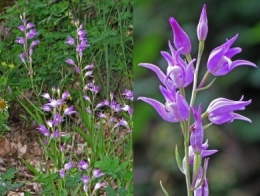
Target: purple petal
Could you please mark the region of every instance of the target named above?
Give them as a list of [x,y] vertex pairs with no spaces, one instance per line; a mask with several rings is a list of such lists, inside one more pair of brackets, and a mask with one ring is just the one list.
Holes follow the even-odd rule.
[[238,34],[237,34],[234,36],[229,40],[227,38],[227,42],[224,44],[222,45],[225,46],[228,51],[230,48],[236,40],[238,38]]
[[181,117],[182,122],[183,121],[186,120],[189,116],[189,106],[184,97],[178,92],[176,94],[176,103],[178,107],[179,110],[178,110]]
[[44,94],[40,95],[46,99],[51,99],[50,94],[48,93],[42,93]]
[[226,56],[229,58],[231,58],[242,51],[243,50],[239,47],[234,47],[236,48],[231,48],[225,53],[225,57]]
[[235,113],[233,113],[233,117],[234,119],[247,121],[251,123],[252,123],[251,119],[248,118],[242,115]]
[[220,63],[220,61],[224,55],[224,51],[225,52],[223,48],[221,47],[217,47],[219,48],[216,48],[210,53],[209,58],[207,63],[207,67],[210,73],[215,74],[215,72],[219,69]]
[[190,84],[191,84],[194,78],[194,69],[193,62],[196,60],[194,59],[187,65],[186,69],[185,73],[186,71],[185,83],[184,87],[186,87]]
[[194,115],[195,123],[194,130],[192,130],[190,140],[190,142],[194,152],[197,153],[201,153],[202,149],[202,147],[204,136],[204,132],[202,122],[201,115],[202,109],[202,105],[200,104],[197,111],[195,107],[192,107],[193,115]]
[[51,109],[48,105],[44,105],[40,108],[44,111],[47,112],[51,111]]
[[84,185],[86,185],[90,182],[90,178],[88,176],[84,175],[83,176],[81,179]]
[[215,115],[221,115],[221,114],[237,110],[244,110],[245,108],[245,106],[249,105],[251,102],[251,100],[246,101],[242,101],[243,97],[242,95],[242,98],[238,101],[229,100],[224,98],[218,98],[212,101],[208,107],[207,112]]
[[26,26],[27,29],[29,29],[35,26],[33,23],[29,22]]
[[20,30],[23,32],[25,32],[26,28],[25,26],[21,25],[19,25],[18,28]]
[[175,99],[176,95],[175,88],[173,91],[169,92],[166,88],[161,85],[160,84],[159,88],[162,94],[166,101],[167,102],[176,102],[176,97]]
[[230,113],[226,113],[221,115],[216,116],[210,115],[208,117],[211,122],[218,125],[221,124],[229,122],[232,122],[233,120],[234,115],[233,114],[231,111]]
[[168,63],[169,66],[173,66],[177,64],[177,63],[173,57],[167,52],[163,51],[161,51],[161,54],[165,59]]
[[75,62],[71,59],[67,59],[65,62],[71,65],[75,65]]
[[147,63],[141,63],[138,65],[149,69],[155,72],[161,82],[164,84],[166,79],[166,75],[160,70],[162,69],[160,69],[155,65]]
[[25,39],[22,37],[18,37],[16,41],[15,42],[19,44],[25,44]]
[[183,87],[184,85],[185,72],[181,66],[176,65],[174,66],[168,66],[167,72],[167,76],[171,78],[174,82],[176,87]]
[[30,48],[32,48],[32,49],[41,41],[37,40],[35,40],[30,44]]
[[65,42],[66,44],[70,45],[74,45],[75,43],[74,39],[70,36],[69,36]]
[[250,122],[252,121],[248,118],[235,113],[234,112],[234,111],[239,110],[244,110],[245,108],[245,106],[249,105],[251,102],[251,100],[246,101],[242,101],[243,97],[243,95],[239,101],[236,101],[230,100],[223,98],[219,98],[212,101],[206,111],[207,111],[209,120],[213,123],[216,124],[221,124],[227,122],[231,122],[235,119],[244,120]]
[[219,151],[217,150],[203,150],[201,156],[202,158],[205,157],[209,156],[216,153],[217,152]]
[[207,15],[206,12],[206,6],[204,3],[203,7],[200,17],[200,18],[197,28],[197,32],[198,40],[201,41],[205,41],[206,38],[208,33]]
[[170,108],[170,111],[168,111],[165,109],[165,105],[164,105],[156,100],[150,98],[144,97],[140,97],[136,100],[141,100],[149,104],[154,107],[157,112],[165,121],[172,122],[178,122],[178,121],[171,110]]
[[[194,190],[194,196],[207,196],[209,195],[209,191],[208,184],[206,176],[204,177],[206,178],[204,178],[202,183],[198,188]],[[203,169],[201,166],[199,172],[200,173],[198,173],[196,181],[195,186],[197,186],[201,180],[202,176],[202,171],[205,170],[207,170],[208,166],[208,160],[210,159],[205,159],[205,168]]]
[[38,33],[35,29],[30,29],[28,33],[26,33],[26,37],[29,39],[31,39],[35,37]]
[[169,20],[169,22],[171,26],[173,32],[174,40],[174,44],[177,49],[178,49],[182,48],[181,53],[184,55],[189,54],[191,51],[191,44],[190,40],[188,36],[184,31],[179,25],[177,21],[172,17]]
[[67,92],[62,93],[62,100],[65,100],[70,97],[70,93],[66,91]]
[[230,71],[239,66],[245,65],[250,66],[257,67],[255,64],[249,61],[245,60],[236,60],[234,61],[233,61],[230,67]]
[[77,113],[74,109],[74,108],[72,105],[71,107],[67,107],[64,111],[65,116],[66,115],[70,115],[76,113]]
[[98,178],[106,174],[102,173],[100,169],[94,169],[92,173],[93,173],[93,178]]

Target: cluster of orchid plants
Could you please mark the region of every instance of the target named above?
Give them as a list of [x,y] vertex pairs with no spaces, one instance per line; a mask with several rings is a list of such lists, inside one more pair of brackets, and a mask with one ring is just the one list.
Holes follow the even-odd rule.
[[[85,143],[80,151],[79,157],[75,158],[78,154],[72,155],[79,147],[75,142],[76,132],[72,130],[74,126],[83,127],[82,134],[91,139],[95,138],[96,131],[99,127],[98,123],[103,122],[103,120],[107,121],[109,125],[110,131],[116,134],[124,129],[126,134],[130,134],[132,129],[132,116],[133,110],[129,103],[133,100],[133,92],[127,89],[121,94],[123,103],[119,103],[112,92],[110,94],[110,100],[106,99],[99,103],[96,103],[96,98],[100,88],[96,85],[93,73],[94,64],[83,66],[83,52],[89,45],[86,36],[87,32],[83,29],[83,25],[76,21],[75,24],[77,26],[76,39],[70,36],[66,39],[65,44],[75,47],[75,58],[69,58],[64,61],[74,67],[75,73],[79,75],[80,81],[78,89],[80,98],[75,102],[80,105],[70,106],[68,102],[71,98],[70,91],[61,92],[60,88],[53,87],[51,93],[41,93],[41,97],[48,101],[40,108],[44,113],[42,122],[37,128],[44,137],[42,145],[46,156],[46,165],[50,162],[56,173],[58,172],[61,179],[63,180],[64,186],[66,177],[75,173],[75,169],[80,173],[84,191],[86,195],[97,195],[97,190],[102,187],[106,187],[107,183],[104,180],[106,174],[102,172],[100,168],[92,168],[95,160],[91,160],[91,154],[82,158],[82,154],[91,150],[94,154],[96,149],[91,149],[90,141],[86,139]],[[34,39],[28,47],[28,40],[32,39],[38,34],[33,23],[27,22],[21,14],[21,19],[24,24],[17,27],[24,33],[24,37],[18,37],[16,42],[23,45],[23,53],[19,55],[21,60],[29,72],[29,76],[33,75],[32,59],[33,49],[40,42]],[[89,121],[84,125],[76,123],[79,121],[81,122],[88,118]],[[107,144],[115,142],[120,143],[120,141],[111,141],[114,139],[108,138]],[[49,172],[51,170],[46,166],[43,171]],[[107,114],[102,111],[107,111],[109,107]],[[33,78],[31,77],[32,83],[33,85]],[[78,121],[75,118],[81,118]],[[74,123],[73,127],[70,123]],[[125,140],[120,138],[117,140]],[[70,171],[74,169],[72,173]]]
[[[138,100],[141,100],[151,105],[164,120],[173,123],[179,122],[184,138],[184,143],[185,155],[182,161],[179,155],[177,146],[175,151],[177,163],[179,168],[186,178],[187,196],[205,196],[209,195],[209,189],[206,174],[209,162],[209,156],[217,152],[217,150],[209,150],[208,140],[204,139],[204,129],[213,124],[219,125],[225,123],[229,123],[236,119],[251,122],[250,119],[234,112],[237,110],[244,110],[246,106],[250,104],[252,100],[244,101],[242,96],[240,100],[235,101],[224,98],[217,98],[211,102],[204,113],[202,111],[203,104],[195,105],[196,96],[198,92],[209,88],[213,83],[215,79],[209,82],[209,76],[212,75],[216,77],[225,75],[235,68],[242,65],[257,67],[254,63],[246,60],[231,60],[235,55],[241,52],[241,48],[237,47],[232,47],[232,45],[238,37],[238,34],[231,38],[226,40],[226,42],[212,50],[208,58],[207,65],[207,71],[199,84],[198,81],[198,75],[201,58],[204,48],[204,43],[208,33],[208,29],[206,9],[206,5],[204,5],[202,10],[197,28],[197,35],[199,43],[197,59],[192,59],[190,54],[192,49],[191,42],[187,34],[173,17],[169,18],[169,22],[173,32],[173,44],[169,41],[168,45],[171,53],[163,51],[161,53],[163,57],[169,64],[165,73],[155,65],[148,63],[141,63],[138,65],[152,70],[156,74],[163,85],[160,85],[159,88],[166,102],[164,104],[154,99],[146,97],[139,97]],[[185,94],[185,88],[193,83],[190,101]],[[203,119],[207,118],[211,122],[207,125],[203,127]],[[162,187],[165,195],[169,195],[163,187]],[[191,122],[194,118],[194,123]]]
[[[65,179],[66,175],[71,175],[69,171],[73,168],[77,168],[79,173],[81,173],[82,177],[81,180],[83,184],[83,188],[87,196],[90,191],[91,187],[89,185],[94,186],[93,193],[97,191],[101,186],[104,186],[104,182],[100,182],[99,178],[104,175],[99,168],[94,169],[89,166],[90,162],[90,158],[86,158],[78,161],[73,160],[72,156],[67,157],[67,155],[71,153],[73,148],[70,146],[77,146],[77,144],[72,143],[68,143],[68,138],[75,137],[74,133],[64,127],[64,123],[65,121],[68,127],[68,117],[78,112],[72,106],[68,106],[67,102],[70,98],[70,94],[68,91],[61,94],[60,89],[52,88],[52,95],[45,93],[41,96],[49,101],[41,107],[42,110],[46,112],[51,114],[50,119],[46,121],[46,126],[45,124],[39,125],[37,129],[45,136],[44,141],[46,147],[44,147],[47,152],[48,147],[52,149],[52,153],[55,154],[55,159],[51,159],[55,167],[60,169],[59,172],[61,178]],[[88,175],[92,173],[92,176]],[[92,184],[95,183],[95,185]]]

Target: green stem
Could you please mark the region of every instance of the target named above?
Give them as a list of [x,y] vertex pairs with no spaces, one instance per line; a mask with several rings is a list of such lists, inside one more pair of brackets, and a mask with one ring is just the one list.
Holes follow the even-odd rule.
[[186,97],[185,93],[185,89],[182,87],[179,88],[181,95],[185,98]]
[[199,48],[197,60],[194,76],[193,86],[191,99],[190,104],[190,106],[194,105],[194,104],[196,97],[197,91],[196,91],[198,79],[198,74],[201,57],[204,49],[204,43],[205,42],[201,41],[199,43]]
[[187,196],[192,196],[190,176],[190,172],[189,159],[189,139],[190,135],[189,130],[189,126],[186,126],[185,129],[186,129],[185,132],[184,142],[185,154],[185,162],[186,172],[185,176],[186,182],[187,192]]
[[[185,176],[186,182],[187,192],[187,196],[192,196],[191,182],[191,178],[189,162],[189,147],[190,133],[189,129],[190,125],[190,118],[184,123],[185,125],[186,126],[182,125],[182,128],[184,128],[183,133],[184,131],[184,139],[185,157],[185,164],[186,172]],[[196,95],[197,91],[196,91],[198,80],[198,74],[201,57],[204,49],[204,42],[199,42],[199,46],[198,53],[197,61],[195,70],[194,77],[192,92],[190,103],[190,107],[193,106],[196,98]],[[191,61],[191,57],[190,55],[186,55],[186,58],[189,63]]]
[[191,55],[189,53],[188,55],[187,53],[186,58],[189,64],[192,60]]
[[107,44],[104,44],[105,53],[105,57],[106,71],[106,97],[108,100],[109,96],[110,82],[110,70],[108,56],[108,48]]

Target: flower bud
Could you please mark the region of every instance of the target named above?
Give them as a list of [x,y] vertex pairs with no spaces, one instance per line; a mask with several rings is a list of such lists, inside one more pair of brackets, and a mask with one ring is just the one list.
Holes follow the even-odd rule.
[[179,25],[177,21],[172,17],[169,20],[170,25],[171,25],[174,37],[174,41],[173,41],[176,48],[178,49],[182,48],[181,50],[181,54],[186,55],[190,53],[191,51],[191,44],[190,40],[188,36]]
[[197,32],[198,40],[201,41],[205,41],[206,37],[207,37],[208,29],[207,19],[206,8],[206,4],[204,4],[203,7],[200,17],[200,18],[197,28]]

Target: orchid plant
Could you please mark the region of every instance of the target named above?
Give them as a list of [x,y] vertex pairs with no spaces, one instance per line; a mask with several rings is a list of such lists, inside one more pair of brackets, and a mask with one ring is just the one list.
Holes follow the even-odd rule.
[[[212,50],[208,58],[207,65],[207,70],[199,84],[198,74],[205,42],[208,32],[206,5],[204,5],[202,10],[197,28],[197,35],[199,43],[197,59],[192,58],[190,54],[192,49],[190,38],[173,17],[169,18],[169,22],[173,32],[173,45],[169,40],[168,45],[171,53],[162,50],[161,54],[168,64],[167,69],[165,73],[155,65],[148,63],[141,63],[138,65],[147,68],[153,71],[162,83],[159,88],[166,102],[164,104],[154,99],[146,97],[138,97],[138,99],[150,104],[164,120],[173,123],[180,123],[180,125],[184,139],[184,156],[182,160],[179,154],[177,146],[175,152],[177,163],[180,170],[185,175],[187,191],[187,196],[209,196],[209,190],[208,181],[206,174],[209,163],[209,156],[216,153],[218,150],[209,149],[209,142],[204,136],[204,132],[206,128],[213,124],[219,125],[225,123],[230,123],[234,120],[252,121],[248,118],[235,112],[238,110],[244,110],[246,106],[250,104],[251,100],[243,101],[243,95],[239,101],[230,100],[222,97],[215,99],[210,103],[205,112],[203,112],[203,102],[196,106],[195,103],[197,93],[210,87],[218,76],[222,76],[227,74],[237,67],[244,65],[254,67],[258,67],[253,63],[246,60],[231,60],[235,55],[241,52],[241,48],[232,46],[238,37],[238,34],[231,38],[226,40],[226,42]],[[190,100],[186,95],[186,86],[193,84]],[[208,117],[209,124],[203,126],[203,120]],[[161,184],[164,194],[168,196],[167,192]],[[211,74],[215,77],[213,80],[209,81]]]
[[[87,32],[84,28],[84,25],[79,23],[79,20],[75,20],[76,31],[74,37],[68,36],[64,43],[74,48],[74,52],[65,61],[67,65],[74,73],[76,83],[74,88],[78,92],[73,95],[73,89],[63,90],[63,83],[58,87],[52,87],[51,92],[43,92],[34,85],[33,75],[37,74],[33,70],[33,48],[41,42],[38,40],[31,41],[38,33],[35,29],[35,25],[25,19],[25,13],[19,17],[23,24],[17,28],[24,33],[24,37],[18,37],[16,43],[23,45],[23,52],[18,56],[27,69],[33,91],[39,101],[44,100],[44,104],[40,108],[24,96],[29,103],[31,104],[32,108],[28,108],[24,105],[30,115],[35,119],[38,124],[36,129],[41,133],[44,139],[40,140],[44,153],[44,163],[38,170],[24,160],[25,165],[35,174],[36,178],[43,179],[43,176],[48,176],[48,180],[39,180],[43,189],[41,193],[47,195],[51,192],[52,195],[82,195],[91,196],[103,194],[106,190],[108,193],[111,188],[117,191],[131,192],[132,182],[132,154],[128,151],[126,143],[131,142],[131,134],[133,125],[132,120],[133,110],[131,104],[133,100],[133,92],[127,88],[120,94],[121,100],[110,91],[110,100],[106,99],[98,103],[100,88],[95,82],[95,77],[93,72],[95,68],[94,64],[85,65],[84,52],[90,45],[86,36]],[[8,108],[7,102],[0,98],[0,114]],[[123,161],[119,163],[119,157],[127,158],[127,162]],[[110,165],[106,162],[108,156],[111,161]],[[74,105],[71,104],[72,96]]]
[[33,70],[33,58],[32,58],[35,46],[37,46],[38,45],[40,41],[34,38],[39,34],[35,28],[35,25],[32,23],[27,21],[26,18],[25,13],[22,14],[20,14],[20,18],[22,22],[22,24],[18,26],[18,28],[23,34],[24,35],[19,37],[14,41],[17,43],[22,45],[23,47],[23,51],[19,56],[20,59],[24,65],[28,73],[30,80],[30,84],[35,94],[38,95],[39,93],[36,85],[34,84],[33,75],[35,75],[35,73]]

